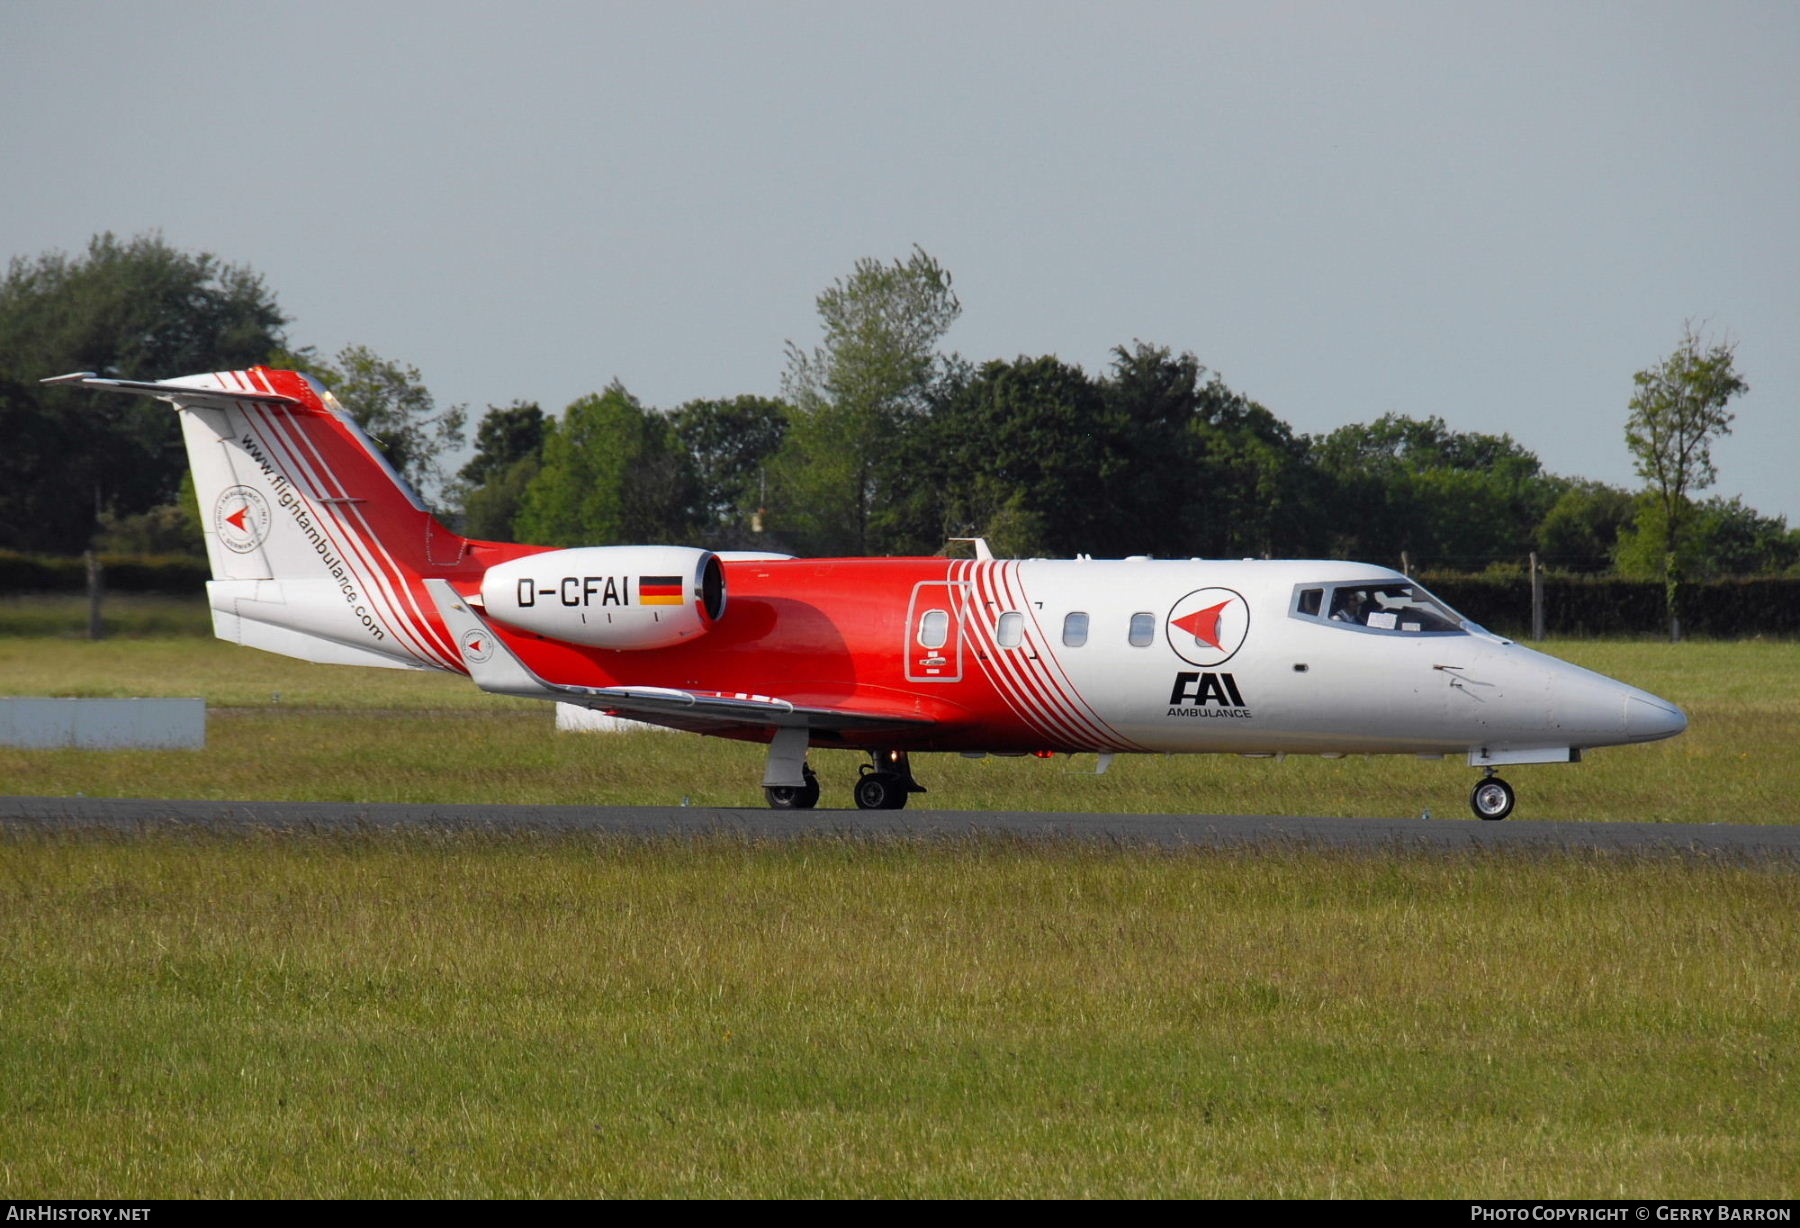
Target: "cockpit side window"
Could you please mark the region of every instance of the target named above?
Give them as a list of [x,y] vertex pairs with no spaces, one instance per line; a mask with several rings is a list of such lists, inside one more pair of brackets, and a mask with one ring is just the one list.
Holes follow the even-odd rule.
[[1405,635],[1465,633],[1465,620],[1418,585],[1400,580],[1297,587],[1292,617],[1323,620],[1334,626]]

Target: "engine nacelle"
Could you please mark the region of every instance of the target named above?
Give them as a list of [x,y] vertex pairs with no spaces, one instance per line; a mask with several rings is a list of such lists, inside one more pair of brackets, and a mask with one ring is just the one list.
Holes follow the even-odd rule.
[[611,649],[634,650],[667,647],[702,634],[724,614],[726,595],[722,567],[714,553],[696,548],[649,546],[579,547],[538,553],[492,567],[483,576],[481,596],[486,615],[507,626],[563,641]]

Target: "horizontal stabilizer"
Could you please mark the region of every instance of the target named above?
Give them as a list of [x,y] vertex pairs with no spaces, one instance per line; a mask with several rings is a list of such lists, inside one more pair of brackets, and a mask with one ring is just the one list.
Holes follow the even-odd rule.
[[184,404],[224,408],[240,402],[251,402],[273,405],[300,406],[301,402],[293,397],[271,392],[192,387],[179,381],[137,381],[102,378],[91,372],[78,372],[39,381],[48,385],[71,385],[102,391],[151,396]]

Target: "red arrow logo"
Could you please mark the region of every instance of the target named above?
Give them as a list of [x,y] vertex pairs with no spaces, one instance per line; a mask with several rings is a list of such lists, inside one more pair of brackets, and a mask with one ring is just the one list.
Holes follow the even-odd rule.
[[468,642],[468,650],[473,654],[479,654],[482,650],[482,640],[478,638]]
[[241,532],[248,532],[246,522],[249,509],[247,505],[225,518],[227,523],[231,524]]
[[1223,609],[1230,604],[1230,599],[1217,605],[1203,609],[1173,621],[1172,625],[1194,635],[1197,640],[1205,643],[1216,649],[1222,648],[1219,636],[1219,625]]

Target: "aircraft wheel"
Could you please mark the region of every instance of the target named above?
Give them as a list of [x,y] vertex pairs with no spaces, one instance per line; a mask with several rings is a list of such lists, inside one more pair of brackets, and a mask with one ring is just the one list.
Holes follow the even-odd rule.
[[763,786],[768,806],[774,809],[810,809],[816,807],[821,791],[817,778],[810,766],[803,766],[804,784],[800,786]]
[[904,779],[896,774],[881,772],[870,772],[860,776],[852,792],[858,809],[869,810],[898,810],[906,805],[907,791]]
[[1493,775],[1478,782],[1471,793],[1470,804],[1477,818],[1492,821],[1503,820],[1512,812],[1516,799],[1515,791],[1509,783]]

